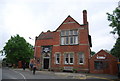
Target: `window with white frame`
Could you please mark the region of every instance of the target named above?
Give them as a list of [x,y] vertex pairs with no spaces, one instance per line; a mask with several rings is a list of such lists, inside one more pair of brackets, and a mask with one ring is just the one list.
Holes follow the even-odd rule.
[[69,64],[69,54],[65,54],[65,64]]
[[78,44],[78,30],[76,29],[72,30],[62,30],[61,33],[61,45],[73,45]]
[[70,64],[73,64],[73,54],[69,54],[70,62]]
[[64,60],[65,64],[73,64],[73,62],[74,58],[73,53],[65,53],[64,56]]
[[79,64],[84,64],[84,54],[85,53],[81,52],[78,54]]
[[57,64],[60,64],[60,53],[56,53],[55,56],[55,61],[56,59],[55,63]]

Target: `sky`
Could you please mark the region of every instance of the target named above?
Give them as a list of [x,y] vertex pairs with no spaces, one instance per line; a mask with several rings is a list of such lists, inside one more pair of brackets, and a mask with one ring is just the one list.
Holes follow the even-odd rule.
[[[78,23],[83,24],[83,16],[82,12],[83,10],[87,10],[87,14],[89,25],[89,33],[92,37],[92,51],[98,52],[99,50],[104,49],[108,50],[112,49],[112,48],[115,43],[115,37],[109,32],[113,29],[110,27],[109,26],[110,22],[107,20],[107,16],[106,13],[108,12],[112,14],[113,11],[118,5],[119,0],[0,0],[0,50],[2,50],[5,45],[5,43],[9,40],[11,36],[16,36],[14,35],[18,34],[26,39],[30,44],[34,45],[35,41],[35,37],[39,35],[42,31],[46,32],[48,30],[55,31],[59,26],[67,17],[69,15],[75,19]],[[33,39],[29,39],[30,36]]]

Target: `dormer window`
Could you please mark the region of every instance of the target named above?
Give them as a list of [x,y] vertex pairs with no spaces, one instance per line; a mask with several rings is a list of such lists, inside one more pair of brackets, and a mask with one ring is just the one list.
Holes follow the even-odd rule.
[[72,30],[62,30],[61,33],[61,45],[74,45],[78,44],[78,30],[76,29]]

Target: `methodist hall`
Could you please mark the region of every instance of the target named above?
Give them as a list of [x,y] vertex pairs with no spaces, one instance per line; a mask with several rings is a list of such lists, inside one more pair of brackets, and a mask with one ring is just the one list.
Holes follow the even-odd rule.
[[[107,60],[106,58],[112,57],[112,56],[106,53],[107,55],[106,54],[105,56],[105,52],[102,52],[104,56],[105,57],[101,59],[101,56],[99,59],[97,54],[92,58],[90,54],[91,50],[90,48],[92,47],[91,41],[91,37],[89,34],[89,24],[87,20],[87,11],[85,10],[83,10],[83,19],[80,19],[84,22],[81,24],[80,24],[74,19],[69,15],[60,25],[61,26],[57,27],[55,31],[51,31],[49,30],[46,32],[41,32],[40,35],[36,36],[34,50],[34,57],[37,64],[37,69],[40,70],[57,71],[66,71],[83,72],[99,73],[109,73],[109,72],[107,69],[109,66],[113,66],[110,63],[105,63],[110,61],[105,61]],[[105,64],[109,64],[102,68],[100,67],[104,66],[99,64],[103,62]],[[114,66],[114,68],[109,69],[109,70],[113,69],[113,70],[117,68],[117,64],[115,65]],[[113,65],[114,64],[117,62],[116,60],[112,60],[111,62],[114,61]],[[117,71],[117,69],[114,73],[112,72],[111,73],[111,74],[115,74]],[[103,71],[103,69],[106,69],[104,72]],[[98,68],[100,68],[100,72],[99,70]],[[110,60],[109,58],[108,60]]]
[[38,68],[38,69],[42,70],[46,69],[56,71],[67,70],[84,71],[88,71],[89,66],[88,63],[90,56],[91,38],[90,34],[89,36],[89,31],[87,19],[87,12],[85,9],[83,12],[83,19],[80,20],[83,20],[83,24],[80,24],[69,15],[56,30],[51,32],[49,29],[47,32],[41,32],[41,34],[40,35],[36,37],[35,43],[34,56],[37,62]]

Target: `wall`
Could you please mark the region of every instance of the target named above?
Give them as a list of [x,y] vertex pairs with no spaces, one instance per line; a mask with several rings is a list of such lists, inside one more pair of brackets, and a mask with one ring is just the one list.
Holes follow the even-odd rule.
[[[105,74],[109,74],[116,75],[118,71],[117,62],[117,58],[115,57],[103,50],[100,51],[96,54],[90,59],[90,73],[96,73]],[[100,70],[95,69],[94,61],[100,61],[105,62],[109,65],[105,67],[108,67]],[[100,58],[102,59],[96,57],[106,57],[104,58]]]

